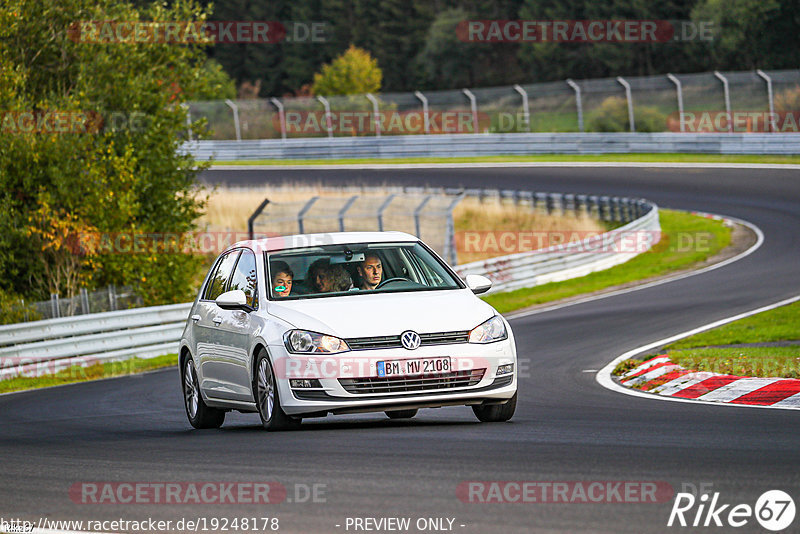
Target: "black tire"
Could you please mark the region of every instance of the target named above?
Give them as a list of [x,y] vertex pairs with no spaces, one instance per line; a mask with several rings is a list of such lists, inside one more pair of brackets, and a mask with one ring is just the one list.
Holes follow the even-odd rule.
[[259,415],[265,430],[280,430],[299,427],[302,418],[290,417],[281,409],[280,398],[272,366],[265,349],[261,349],[257,355],[253,381],[253,391]]
[[418,409],[405,409],[407,410],[402,410],[386,411],[385,414],[391,419],[409,419],[414,417],[418,413]]
[[183,381],[184,403],[188,420],[193,427],[199,429],[218,428],[223,424],[225,416],[225,411],[220,409],[210,407],[205,404],[199,389],[199,385],[193,359],[189,356],[184,363],[183,372]]
[[504,404],[485,405],[476,405],[471,407],[476,417],[482,422],[504,422],[509,420],[514,416],[517,399],[517,393],[515,393],[511,399]]

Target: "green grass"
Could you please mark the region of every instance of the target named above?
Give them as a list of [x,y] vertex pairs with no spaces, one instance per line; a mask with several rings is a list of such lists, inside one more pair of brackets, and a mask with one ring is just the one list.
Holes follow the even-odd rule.
[[[623,264],[579,278],[501,293],[486,296],[485,300],[501,313],[506,313],[522,308],[604,289],[685,269],[712,256],[730,244],[731,230],[721,222],[683,212],[660,210],[660,219],[662,230],[662,240],[649,251],[639,255]],[[702,246],[689,246],[685,238],[680,236],[701,236],[706,240]]]
[[800,378],[800,345],[791,347],[700,348],[669,351],[670,360],[684,368],[699,371],[707,371],[738,376]]
[[73,366],[54,374],[37,377],[20,376],[0,381],[0,393],[47,387],[79,382],[134,374],[165,367],[176,366],[178,362],[178,354],[170,354],[153,358],[146,359],[134,358],[122,361],[99,363],[87,367]]
[[324,165],[347,164],[440,163],[489,163],[520,162],[659,162],[716,163],[757,163],[800,164],[800,155],[735,155],[671,153],[663,154],[587,154],[581,155],[557,154],[507,155],[440,158],[424,157],[398,158],[357,158],[335,159],[281,160],[245,160],[215,161],[213,165]]
[[800,340],[800,301],[795,303],[757,314],[728,324],[678,341],[666,347],[668,349],[682,349],[708,346],[781,341],[786,340]]

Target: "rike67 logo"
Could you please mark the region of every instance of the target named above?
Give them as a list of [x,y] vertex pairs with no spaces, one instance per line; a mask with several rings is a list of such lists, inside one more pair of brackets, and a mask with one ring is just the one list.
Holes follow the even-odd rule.
[[698,498],[695,492],[677,492],[667,524],[668,527],[676,526],[707,527],[711,526],[736,528],[748,525],[753,526],[755,521],[766,530],[776,532],[785,530],[793,523],[796,511],[795,504],[791,496],[780,490],[769,490],[760,495],[753,506],[746,503],[733,504],[724,502],[718,492],[710,494],[702,490]]

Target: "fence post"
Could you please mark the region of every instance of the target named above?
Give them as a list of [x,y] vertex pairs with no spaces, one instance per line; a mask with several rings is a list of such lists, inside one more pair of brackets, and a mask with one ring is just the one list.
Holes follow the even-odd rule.
[[414,211],[414,219],[415,225],[416,237],[420,238],[421,230],[419,217],[421,212],[432,197],[434,195],[427,195],[417,207]]
[[344,218],[347,211],[357,199],[359,195],[354,195],[347,200],[345,204],[342,208],[338,213],[339,231],[343,232],[345,231]]
[[262,202],[248,219],[248,238],[251,240],[255,239],[254,229],[254,225],[255,221],[261,214],[265,208],[269,203],[269,199],[265,198],[263,202]]
[[455,238],[453,212],[458,203],[463,199],[464,193],[460,192],[447,207],[446,224],[446,232],[444,248],[444,255],[447,261],[452,265],[456,265],[457,261],[457,253],[455,245]]
[[186,121],[189,141],[191,141],[193,133],[191,126],[192,123],[191,118],[191,112],[189,107],[187,103],[182,103],[181,106],[186,112],[187,116]]
[[381,137],[381,128],[379,112],[379,101],[370,93],[368,93],[364,96],[371,102],[373,106],[373,110],[375,129],[375,137]]
[[684,113],[683,100],[682,89],[682,85],[680,81],[677,77],[670,73],[668,73],[667,76],[669,80],[675,84],[677,97],[679,117],[679,126],[681,134],[685,131],[684,119],[683,121]]
[[623,86],[625,90],[628,110],[629,122],[629,127],[631,132],[635,132],[634,112],[631,89],[630,85],[623,77],[617,76],[616,80]]
[[325,111],[326,124],[326,128],[328,133],[328,137],[331,138],[333,137],[332,119],[330,107],[328,100],[322,96],[317,96],[317,100],[322,103]]
[[283,104],[278,99],[273,97],[269,100],[278,110],[281,133],[282,140],[286,140],[286,122],[284,108]]
[[383,212],[387,209],[389,205],[396,195],[390,193],[378,209],[377,212],[378,228],[379,232],[384,230],[383,225]]
[[56,318],[60,317],[59,297],[57,293],[51,293],[50,304],[51,308],[51,312],[52,318]]
[[775,133],[776,129],[775,120],[773,87],[771,77],[766,74],[763,70],[757,68],[756,72],[759,76],[765,80],[767,84],[767,89],[769,109],[769,116],[770,132]]
[[577,83],[576,83],[571,79],[567,79],[566,82],[575,92],[576,96],[576,105],[578,117],[578,124],[580,132],[584,132],[583,110],[582,107],[581,90]]
[[225,99],[225,103],[232,109],[233,113],[234,122],[236,139],[237,141],[241,141],[241,134],[238,107],[235,102],[229,99]]
[[428,101],[426,97],[419,91],[415,91],[414,94],[423,104],[423,108],[424,128],[425,134],[430,134],[429,114]]
[[530,132],[530,118],[528,97],[527,92],[518,84],[516,84],[512,87],[522,96],[523,110],[523,123],[526,131]]
[[107,288],[109,304],[110,311],[116,311],[116,298],[115,289],[114,285],[109,285]]
[[473,129],[473,133],[479,133],[479,126],[478,119],[477,106],[476,99],[473,93],[467,88],[463,88],[462,91],[467,97],[470,101],[471,111],[472,115]]
[[304,216],[310,209],[319,197],[315,196],[310,199],[298,213],[297,217],[298,219],[298,225],[299,233],[301,234],[305,233],[304,230]]
[[714,71],[714,75],[722,82],[723,86],[724,94],[724,98],[726,110],[728,126],[728,131],[732,132],[733,127],[732,120],[731,108],[729,91],[729,87],[727,78],[722,75],[719,71]]
[[88,295],[86,288],[80,288],[79,292],[81,305],[81,314],[90,314]]

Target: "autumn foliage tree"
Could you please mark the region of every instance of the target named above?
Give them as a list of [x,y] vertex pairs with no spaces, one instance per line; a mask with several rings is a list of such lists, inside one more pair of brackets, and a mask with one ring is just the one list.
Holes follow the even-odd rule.
[[312,89],[312,94],[324,96],[360,94],[377,92],[381,89],[382,73],[377,61],[367,51],[351,45],[345,52],[328,64],[323,65],[321,72],[315,74]]

